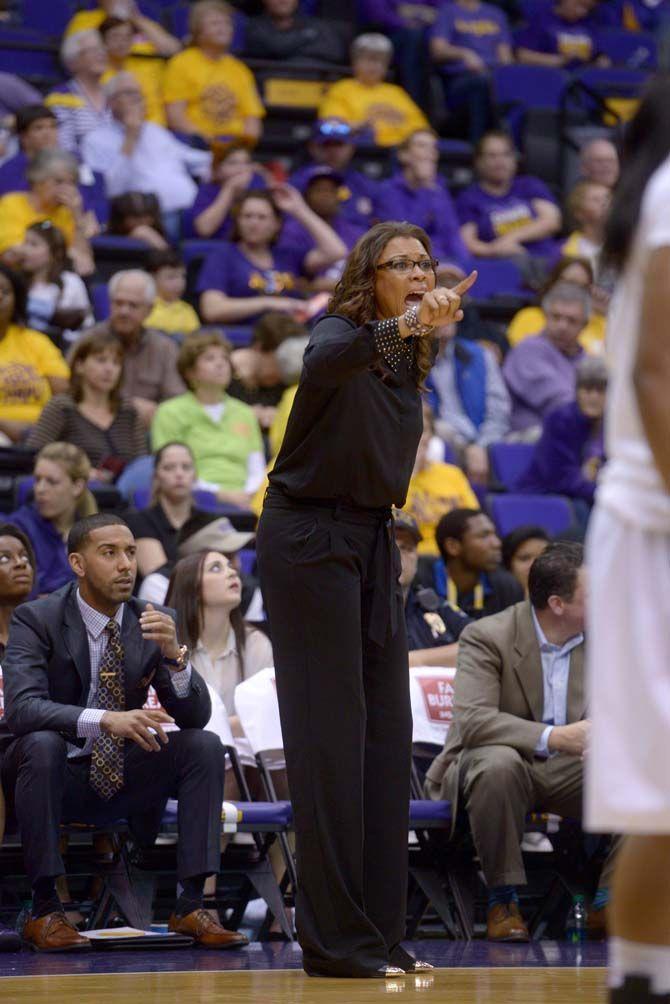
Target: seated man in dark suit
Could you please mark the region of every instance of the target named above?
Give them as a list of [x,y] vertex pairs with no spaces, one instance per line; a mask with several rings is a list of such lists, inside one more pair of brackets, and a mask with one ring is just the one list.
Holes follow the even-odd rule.
[[445,514],[436,525],[435,538],[440,554],[440,558],[427,560],[422,558],[419,563],[418,579],[421,584],[434,588],[438,595],[460,609],[470,617],[475,619],[499,612],[523,599],[523,591],[516,579],[501,566],[502,551],[500,538],[490,517],[478,509],[456,508]]
[[[45,598],[19,606],[12,620],[4,659],[5,713],[0,740],[5,749],[2,764],[2,786],[15,805],[28,875],[33,889],[32,915],[24,927],[24,939],[36,949],[49,951],[88,948],[91,944],[67,922],[55,886],[55,878],[64,872],[59,849],[59,825],[63,819],[100,825],[127,818],[139,844],[153,843],[167,798],[179,798],[178,876],[182,889],[169,923],[170,930],[186,934],[208,947],[229,948],[247,944],[247,938],[224,930],[201,908],[205,878],[218,871],[220,858],[220,820],[225,768],[223,750],[217,735],[203,730],[212,710],[206,685],[190,664],[187,648],[178,644],[173,611],[140,603],[131,596],[136,575],[136,547],[132,533],[119,517],[99,513],[76,522],[68,537],[68,556],[77,580]],[[150,682],[165,711],[142,711]],[[175,722],[180,730],[167,734],[162,726]]]
[[448,667],[455,666],[458,649],[458,639],[462,631],[472,621],[462,611],[440,599],[434,589],[420,586],[415,583],[418,561],[418,545],[422,538],[416,520],[408,512],[398,511],[394,513],[395,540],[401,557],[401,572],[399,580],[403,593],[410,666],[433,666]]
[[[457,810],[459,797],[463,798],[475,846],[489,892],[488,938],[495,941],[528,941],[528,930],[519,912],[516,886],[527,882],[520,848],[526,814],[534,809],[580,820],[582,814],[583,762],[589,735],[584,682],[584,638],[585,574],[581,544],[558,543],[550,545],[532,564],[529,577],[529,600],[468,626],[460,638],[454,690],[453,717],[444,749],[427,771],[425,788],[428,797],[449,800]],[[595,928],[607,900],[607,884],[613,858],[610,852],[594,905],[599,917],[589,917]]]

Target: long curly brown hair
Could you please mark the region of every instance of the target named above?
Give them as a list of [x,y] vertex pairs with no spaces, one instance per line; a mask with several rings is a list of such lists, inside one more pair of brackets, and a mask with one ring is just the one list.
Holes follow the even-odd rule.
[[[328,312],[343,315],[359,326],[376,319],[375,286],[376,267],[388,242],[395,237],[414,238],[422,244],[428,257],[432,257],[430,238],[422,228],[406,222],[389,221],[374,225],[357,242],[348,259],[342,276],[335,288],[328,306]],[[431,338],[415,338],[415,380],[420,389],[434,362],[434,349]]]

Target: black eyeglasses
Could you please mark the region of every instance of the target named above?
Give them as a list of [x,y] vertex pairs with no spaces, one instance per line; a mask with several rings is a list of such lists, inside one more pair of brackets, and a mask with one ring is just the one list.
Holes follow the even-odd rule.
[[403,257],[398,257],[377,265],[375,269],[382,270],[390,270],[399,275],[408,275],[418,266],[421,271],[425,274],[435,271],[439,263],[437,259],[428,257],[417,260]]

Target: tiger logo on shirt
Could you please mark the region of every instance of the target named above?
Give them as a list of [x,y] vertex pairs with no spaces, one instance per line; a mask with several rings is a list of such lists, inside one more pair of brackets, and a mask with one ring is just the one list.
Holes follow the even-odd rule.
[[235,115],[238,104],[237,98],[233,91],[221,83],[216,83],[205,88],[200,97],[200,103],[203,114],[213,121],[221,123],[227,122]]

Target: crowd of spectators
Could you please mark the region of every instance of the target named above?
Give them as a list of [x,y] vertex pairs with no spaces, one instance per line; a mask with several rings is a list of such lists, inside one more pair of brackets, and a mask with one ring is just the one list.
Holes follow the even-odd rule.
[[[576,70],[611,63],[600,43],[601,31],[628,28],[667,37],[667,3],[537,0],[536,11],[514,0],[359,0],[357,25],[302,11],[298,0],[263,0],[250,18],[221,0],[198,0],[188,6],[185,35],[144,15],[141,3],[101,0],[73,16],[61,39],[62,80],[41,91],[15,76],[0,74],[0,103],[7,132],[0,148],[0,438],[3,450],[34,451],[33,480],[17,480],[14,508],[0,527],[0,646],[5,650],[12,611],[26,599],[46,596],[75,580],[66,541],[77,520],[109,507],[122,514],[137,543],[138,596],[175,607],[180,640],[189,644],[193,666],[221,701],[236,739],[244,740],[233,707],[234,684],[273,663],[262,602],[248,554],[269,470],[281,446],[312,321],[323,314],[355,241],[376,221],[402,218],[422,227],[431,239],[440,284],[451,285],[473,268],[504,262],[517,270],[521,286],[508,313],[482,317],[476,284],[461,325],[436,331],[436,355],[424,389],[424,426],[405,508],[395,522],[412,665],[455,666],[463,629],[470,650],[478,637],[471,624],[528,604],[530,567],[551,543],[541,518],[500,538],[486,496],[505,487],[533,496],[561,494],[570,501],[575,538],[585,531],[604,454],[602,422],[607,384],[605,320],[614,278],[600,268],[599,256],[610,198],[618,173],[616,137],[603,120],[577,151],[575,175],[565,188],[525,170],[519,132],[496,104],[493,76],[500,67],[519,65]],[[267,112],[258,60],[328,72],[301,148],[286,158],[265,137]],[[511,486],[499,483],[490,448],[502,443],[528,446],[528,465]],[[532,608],[560,646],[581,634],[579,615],[562,631],[561,617],[537,586]],[[444,132],[471,144],[470,172],[462,184],[444,171]],[[567,605],[581,580],[581,556],[555,557],[556,594]],[[495,889],[490,908],[516,903],[496,869],[483,870]],[[119,238],[114,269],[101,268],[104,239]],[[382,177],[362,168],[361,150],[383,165]],[[457,714],[478,677],[458,689]],[[467,747],[469,722],[465,713],[459,739]],[[442,115],[434,116],[436,83]]]

